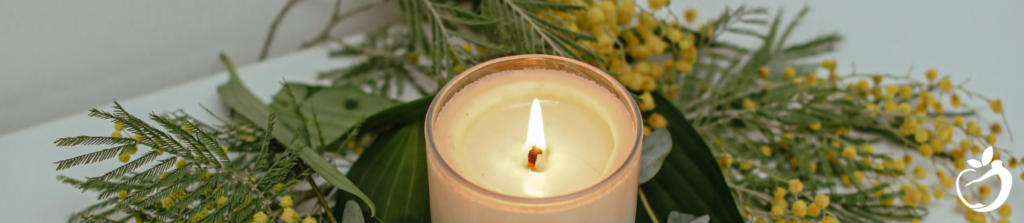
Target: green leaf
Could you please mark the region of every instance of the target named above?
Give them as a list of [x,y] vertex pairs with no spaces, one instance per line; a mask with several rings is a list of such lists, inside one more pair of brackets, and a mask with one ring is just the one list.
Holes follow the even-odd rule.
[[699,217],[689,214],[674,211],[670,213],[667,222],[670,223],[706,223],[710,220],[710,216],[706,215]]
[[[311,142],[321,142],[320,135],[324,136],[322,141],[327,142],[335,141],[361,120],[377,112],[393,106],[396,102],[386,98],[367,94],[358,89],[347,87],[328,87],[312,86],[294,83],[286,83],[286,87],[282,88],[280,92],[275,95],[269,107],[274,113],[278,114],[281,125],[290,130],[305,127],[311,138]],[[285,92],[290,89],[296,99],[297,103]],[[313,115],[314,111],[320,128],[310,122],[314,121]],[[295,110],[297,105],[303,117],[299,117]],[[303,125],[302,120],[306,121],[309,125]],[[311,146],[318,149],[319,145],[311,145]]]
[[[218,94],[226,105],[250,121],[255,120],[269,120],[271,109],[265,105],[254,95],[251,92],[240,79],[233,65],[228,57],[222,53],[221,59],[229,71],[229,81],[223,85],[218,87]],[[299,152],[301,159],[315,171],[323,177],[330,183],[339,189],[350,193],[357,196],[368,205],[372,215],[374,215],[376,210],[371,200],[339,171],[322,157],[311,149],[307,147]],[[274,128],[271,133],[272,136],[280,141],[291,141],[295,134],[293,129],[285,128]],[[251,122],[255,125],[264,129],[269,129],[267,125],[260,122]]]
[[[679,211],[701,215],[708,214],[711,218],[711,222],[744,222],[715,158],[706,143],[679,110],[669,101],[660,94],[652,94],[656,105],[654,112],[658,113],[665,117],[669,124],[666,128],[671,136],[672,148],[658,174],[649,181],[641,185],[644,194],[659,222],[665,222],[672,211]],[[642,203],[638,201],[637,222],[653,222],[644,210]]]
[[671,150],[672,144],[671,137],[665,128],[661,128],[652,132],[647,136],[643,140],[641,161],[640,166],[639,183],[645,183],[655,176],[660,169],[667,155]]
[[[380,205],[380,211],[377,217],[383,222],[430,222],[429,194],[428,190],[424,125],[421,119],[383,132],[352,166],[348,174],[358,188],[363,188],[373,202]],[[334,212],[338,213],[343,206],[340,202],[348,200],[349,195],[343,195],[337,198]]]
[[364,217],[358,203],[353,200],[348,200],[345,205],[342,217],[342,223],[364,223],[365,221]]
[[707,215],[697,217],[693,215],[674,211],[670,213],[668,218],[667,223],[708,223],[711,217]]

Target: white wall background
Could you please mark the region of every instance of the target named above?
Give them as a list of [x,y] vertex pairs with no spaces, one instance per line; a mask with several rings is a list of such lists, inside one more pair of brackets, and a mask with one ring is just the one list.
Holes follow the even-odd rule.
[[[169,0],[147,1],[113,0],[67,1],[39,0],[1,0],[0,5],[0,117],[0,135],[98,106],[176,85],[224,70],[218,58],[218,52],[227,52],[239,67],[256,61],[271,22],[286,1],[227,1]],[[331,0],[304,0],[296,5],[281,24],[269,57],[298,50],[302,42],[312,39],[326,25],[335,2]],[[361,32],[388,22],[383,16],[397,11],[397,7],[386,5],[344,21],[333,33],[342,35]],[[346,11],[370,2],[365,0],[345,0],[341,8]]]
[[[221,51],[229,53],[239,66],[255,62],[269,24],[285,1],[136,1],[114,0],[73,1],[35,0],[2,0],[0,4],[0,104],[0,135],[110,102],[114,99],[127,99],[140,94],[172,86],[223,70],[216,56]],[[844,70],[853,61],[861,71],[902,73],[913,66],[918,74],[928,67],[937,67],[942,74],[951,74],[957,81],[972,77],[969,86],[986,94],[1003,96],[1008,111],[1022,111],[1024,103],[1013,103],[1012,97],[1022,92],[1014,84],[1024,82],[1015,65],[1024,61],[1024,42],[1017,40],[1024,32],[1022,28],[1024,1],[831,1],[675,1],[671,7],[678,12],[690,6],[698,9],[702,18],[709,18],[728,5],[748,4],[782,8],[793,14],[805,3],[813,8],[796,37],[804,37],[837,30],[845,35],[846,41],[835,56]],[[306,0],[299,3],[282,23],[271,57],[297,50],[302,41],[312,38],[326,22],[333,3],[329,0]],[[339,34],[355,33],[385,23],[398,10],[392,6],[386,6],[344,22],[334,33]],[[363,4],[368,0],[346,0],[342,8],[351,9]]]

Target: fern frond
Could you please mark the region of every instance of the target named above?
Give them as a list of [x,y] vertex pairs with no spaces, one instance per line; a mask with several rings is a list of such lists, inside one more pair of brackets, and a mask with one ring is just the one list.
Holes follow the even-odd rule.
[[127,144],[129,145],[124,145],[110,148],[86,154],[80,156],[59,161],[54,163],[58,165],[56,169],[59,171],[76,166],[85,164],[89,164],[106,160],[114,157],[122,153],[129,151],[134,148],[136,148],[136,144]]
[[70,137],[60,138],[53,143],[58,145],[56,146],[63,147],[67,146],[90,145],[113,145],[122,144],[137,143],[137,141],[131,138],[116,137],[104,136],[78,136],[76,137]]
[[[129,162],[124,165],[113,170],[103,175],[93,178],[91,178],[87,181],[105,181],[115,177],[120,177],[126,174],[127,172],[132,171],[154,160],[158,155],[156,151],[150,151],[144,155]],[[103,198],[106,196],[102,196],[99,198]]]

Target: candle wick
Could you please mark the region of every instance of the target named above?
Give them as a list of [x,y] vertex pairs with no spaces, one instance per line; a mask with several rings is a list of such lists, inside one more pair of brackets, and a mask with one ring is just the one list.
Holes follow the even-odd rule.
[[528,155],[528,161],[527,166],[530,170],[535,171],[537,171],[536,166],[536,164],[537,156],[543,153],[543,151],[539,149],[535,146],[532,146],[531,150],[529,150]]

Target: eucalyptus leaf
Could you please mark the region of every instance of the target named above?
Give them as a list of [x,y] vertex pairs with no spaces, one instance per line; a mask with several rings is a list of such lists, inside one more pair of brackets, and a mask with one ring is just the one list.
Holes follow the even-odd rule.
[[711,220],[709,215],[704,215],[699,217],[689,214],[683,213],[676,211],[672,211],[668,218],[667,223],[707,223]]
[[[742,217],[714,156],[707,145],[690,123],[676,107],[661,94],[652,94],[656,106],[653,112],[661,114],[668,122],[667,130],[671,137],[672,145],[672,151],[667,155],[660,171],[649,181],[640,186],[650,206],[651,210],[657,218],[658,222],[666,222],[667,218],[672,211],[679,211],[701,215],[710,215],[710,222],[744,222]],[[654,222],[650,217],[643,203],[638,201],[637,222]]]
[[643,184],[655,176],[660,169],[666,157],[671,150],[672,144],[671,138],[666,128],[661,128],[652,132],[645,137],[643,142],[641,160],[640,166],[639,183]]
[[364,217],[358,203],[353,200],[348,200],[345,205],[342,217],[342,223],[364,223],[365,221]]
[[[245,85],[241,80],[230,60],[225,54],[221,54],[221,58],[229,72],[229,81],[218,87],[218,94],[227,106],[250,121],[257,120],[267,120],[270,116],[271,110],[268,106],[263,104]],[[371,215],[375,214],[376,209],[371,200],[344,175],[317,153],[306,147],[299,152],[300,157],[303,161],[335,187],[352,194],[364,201],[371,211]],[[277,127],[272,130],[271,135],[279,141],[287,142],[292,140],[295,136],[294,128],[282,127]],[[267,124],[259,122],[251,122],[255,125],[264,129],[268,128]],[[329,169],[326,165],[330,165]]]
[[[274,113],[279,114],[279,119],[282,125],[289,129],[293,129],[305,127],[310,135],[312,143],[317,144],[322,141],[327,142],[333,142],[342,136],[351,127],[363,119],[375,113],[395,105],[394,101],[383,97],[367,94],[360,90],[350,87],[332,87],[312,86],[294,83],[286,83],[284,88],[274,97],[269,107]],[[285,91],[290,90],[297,101],[293,101]],[[294,112],[297,105],[302,117]],[[311,145],[311,147],[317,148],[321,145]],[[306,121],[307,125],[303,125],[302,120]]]
[[[381,133],[353,165],[347,174],[358,187],[363,189],[374,203],[379,204],[380,212],[375,216],[383,222],[430,222],[429,194],[428,189],[424,126],[421,113],[420,119],[394,127]],[[348,194],[342,194],[335,200],[339,203],[335,207],[334,213],[338,213],[343,206],[340,202],[347,200],[352,196]]]

